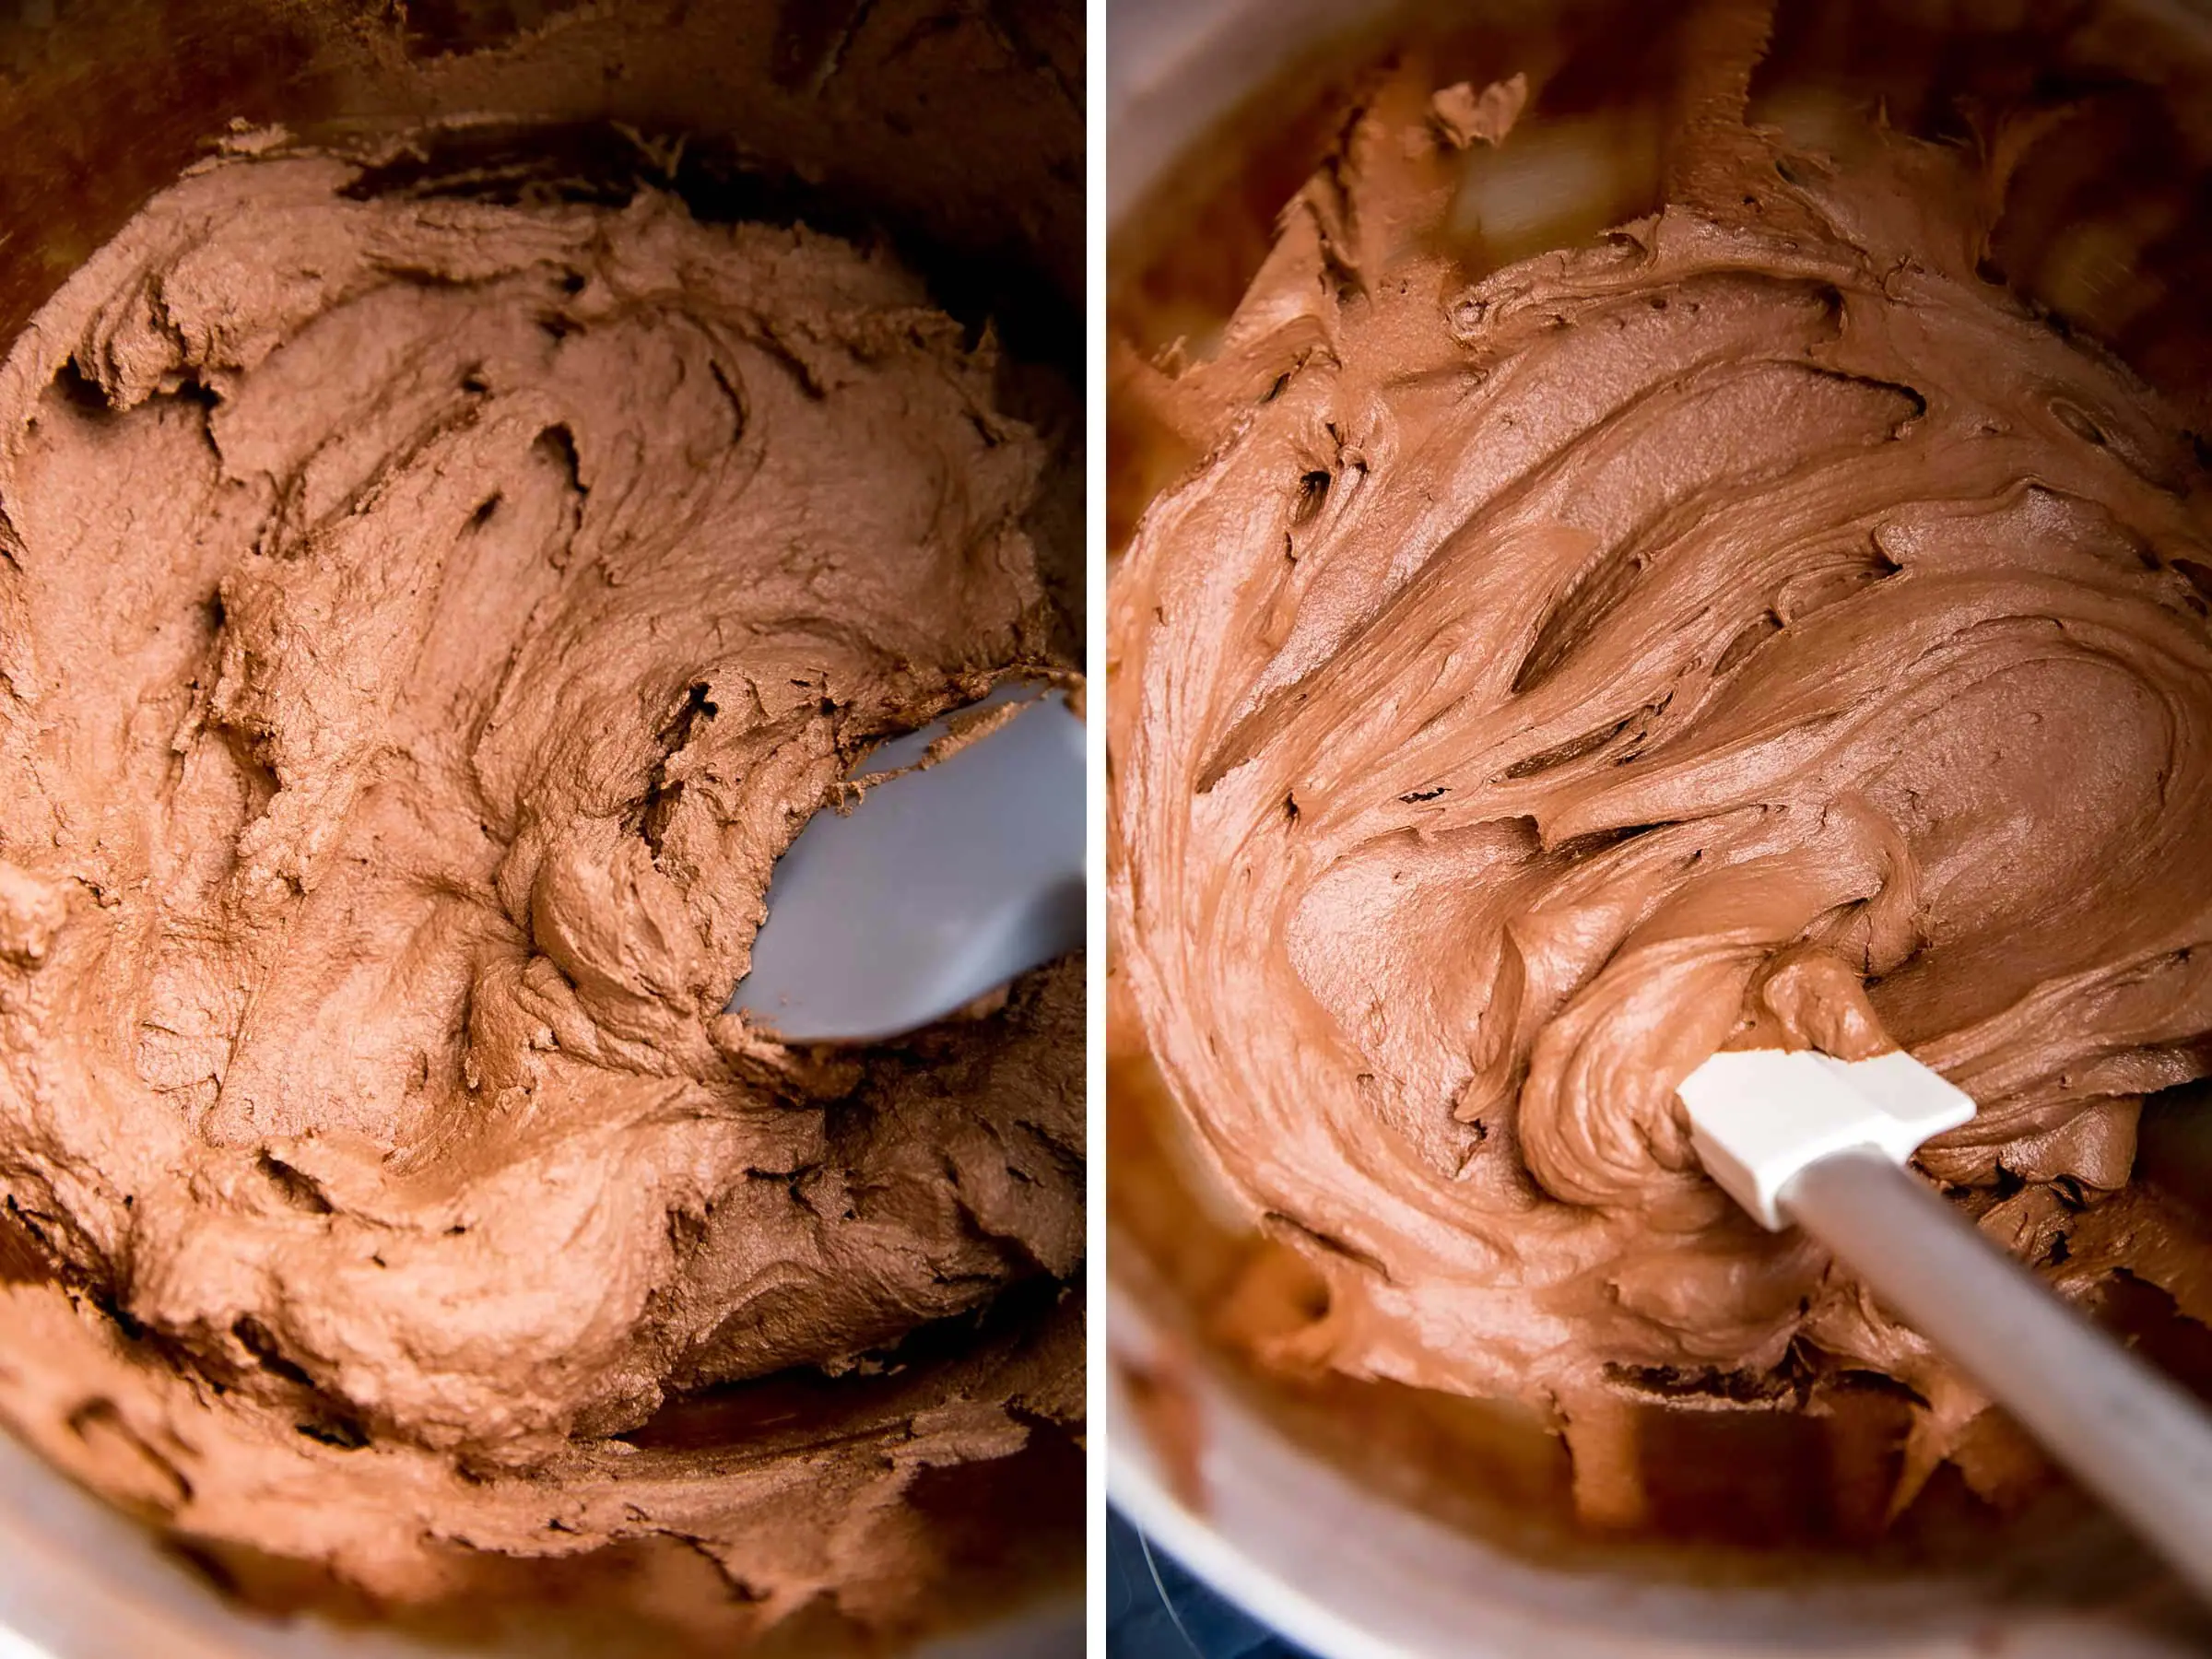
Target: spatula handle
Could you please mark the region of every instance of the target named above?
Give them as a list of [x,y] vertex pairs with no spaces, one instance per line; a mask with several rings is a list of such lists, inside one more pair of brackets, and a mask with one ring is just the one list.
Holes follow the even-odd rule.
[[1855,1271],[1888,1308],[1956,1362],[2056,1458],[2159,1551],[2204,1599],[2212,1602],[2212,1417],[2189,1394],[2109,1337],[1995,1246],[1923,1180],[1871,1150],[1830,1155],[1799,1171],[1779,1195],[1779,1208]]

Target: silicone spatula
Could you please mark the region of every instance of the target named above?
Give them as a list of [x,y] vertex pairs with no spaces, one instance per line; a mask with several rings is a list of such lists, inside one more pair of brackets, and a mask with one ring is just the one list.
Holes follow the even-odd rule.
[[1017,701],[1022,708],[1008,723],[924,766],[927,748],[948,730],[942,721],[881,746],[853,774],[856,780],[917,767],[871,785],[848,813],[818,811],[778,862],[766,896],[767,916],[730,1006],[792,1042],[853,1042],[888,1039],[929,1025],[1034,967],[1081,947],[1084,938],[1084,731],[1063,693],[1030,683],[1003,687],[959,715]]
[[1922,1142],[1974,1116],[1972,1099],[1902,1052],[1851,1064],[1811,1053],[1748,1051],[1716,1053],[1679,1087],[1696,1148],[1710,1176],[1769,1229],[1801,1226],[1854,1271],[1888,1307],[1959,1366],[2051,1453],[2164,1556],[2200,1596],[2212,1601],[2212,1418],[2190,1395],[2111,1339],[1987,1239],[1959,1210],[1904,1166]]

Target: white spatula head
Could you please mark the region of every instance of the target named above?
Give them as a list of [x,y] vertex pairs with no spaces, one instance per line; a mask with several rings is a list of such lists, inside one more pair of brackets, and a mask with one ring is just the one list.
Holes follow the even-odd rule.
[[1817,1160],[1850,1147],[1872,1147],[1901,1167],[1928,1138],[1971,1121],[1976,1110],[1972,1098],[1902,1051],[1849,1064],[1818,1053],[1752,1050],[1715,1053],[1677,1088],[1691,1122],[1693,1145],[1710,1176],[1771,1230],[1786,1226],[1776,1201],[1791,1178]]
[[[849,814],[818,811],[779,862],[767,896],[768,917],[754,943],[751,967],[728,1006],[793,1042],[863,1041],[897,1036],[934,1022],[1026,971],[1081,947],[1084,936],[1084,730],[1061,692],[1021,684],[1003,688],[974,708],[1018,700],[1023,710],[1007,724],[935,763],[872,786]],[[853,775],[862,777],[915,765],[947,728],[942,722],[883,746]]]

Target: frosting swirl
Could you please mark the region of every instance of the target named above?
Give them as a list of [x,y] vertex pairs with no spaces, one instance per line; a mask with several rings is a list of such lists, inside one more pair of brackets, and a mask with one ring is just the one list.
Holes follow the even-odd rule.
[[[1903,1044],[1976,1096],[1981,1116],[1923,1155],[1997,1233],[2077,1282],[2127,1265],[2202,1303],[2158,1213],[2124,1193],[2140,1096],[2206,1072],[2212,1013],[2212,493],[2172,415],[2124,367],[2056,331],[1976,273],[2006,186],[2002,166],[1883,132],[1847,167],[1742,123],[1745,76],[1694,90],[1665,208],[1606,235],[1470,279],[1448,246],[1455,150],[1479,138],[1401,85],[1383,91],[1283,218],[1278,242],[1210,360],[1127,380],[1206,458],[1149,505],[1112,588],[1112,875],[1117,971],[1204,1163],[1244,1216],[1303,1250],[1328,1279],[1328,1312],[1283,1351],[1359,1374],[1577,1408],[1648,1379],[1771,1371],[1794,1348],[1831,1371],[1882,1371],[1950,1401],[1965,1387],[1801,1237],[1761,1232],[1699,1172],[1674,1088],[1718,1046],[1783,1042],[1855,1057]],[[2051,1252],[2053,1182],[2081,1209],[2073,1253]]]
[[[747,963],[773,861],[871,746],[1051,657],[1054,620],[1029,533],[1049,446],[995,400],[995,363],[895,260],[797,227],[705,225],[651,188],[618,206],[381,192],[361,160],[283,148],[205,168],[157,198],[67,283],[0,363],[0,1190],[38,1269],[0,1277],[17,1345],[0,1363],[0,1413],[73,1471],[195,1535],[309,1559],[399,1604],[455,1592],[469,1557],[553,1557],[677,1539],[727,1573],[706,1642],[764,1629],[816,1602],[887,1629],[924,1617],[946,1571],[938,1528],[906,1501],[924,1471],[1014,1454],[1037,1423],[1080,1419],[1079,1305],[1052,1302],[900,1364],[885,1352],[936,1322],[982,1317],[1011,1286],[1068,1277],[1082,1254],[1081,966],[1054,963],[983,1017],[865,1053],[798,1053],[723,1010]],[[674,1433],[654,1414],[679,1395],[791,1371],[860,1379],[721,1434]]]

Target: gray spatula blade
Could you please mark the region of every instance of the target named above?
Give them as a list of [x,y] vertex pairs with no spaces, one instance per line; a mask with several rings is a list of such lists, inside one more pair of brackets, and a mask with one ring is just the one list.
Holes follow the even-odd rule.
[[[848,816],[818,811],[778,863],[767,896],[768,917],[754,944],[751,969],[729,1004],[791,1041],[855,1041],[888,1038],[926,1026],[1026,971],[1082,947],[1084,932],[1084,736],[1062,693],[1005,687],[978,707],[1025,697],[1032,700],[1006,725],[934,765],[874,786]],[[855,776],[912,765],[944,730],[941,723],[885,745]]]

